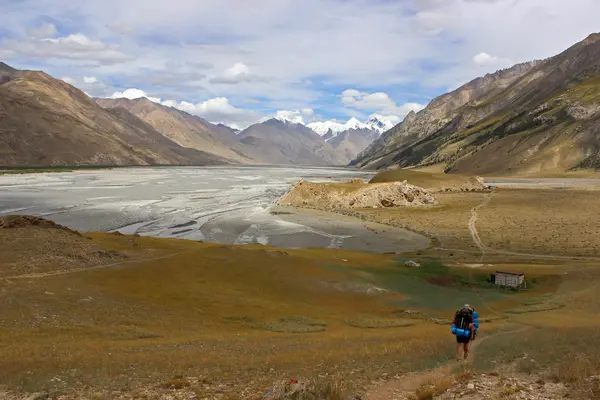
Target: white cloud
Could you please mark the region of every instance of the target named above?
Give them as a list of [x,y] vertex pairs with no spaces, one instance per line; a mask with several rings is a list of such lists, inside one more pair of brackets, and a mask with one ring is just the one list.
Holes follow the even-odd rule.
[[134,30],[132,25],[127,23],[114,21],[116,22],[111,22],[105,25],[108,28],[115,33],[122,35],[130,35],[134,33]]
[[267,79],[258,75],[251,73],[250,68],[246,65],[242,63],[235,63],[233,66],[225,70],[221,75],[211,79],[211,83],[228,84],[237,84],[245,82],[266,82]]
[[122,98],[133,99],[146,98],[151,101],[157,103],[161,103],[161,99],[156,97],[152,97],[148,95],[145,91],[139,89],[133,88],[129,88],[122,92],[118,91],[113,93],[109,98],[115,99]]
[[169,107],[172,107],[203,118],[214,124],[222,123],[236,129],[243,129],[250,125],[255,123],[261,118],[260,114],[254,111],[235,107],[231,104],[228,98],[222,97],[213,98],[202,102],[194,103],[186,101],[168,100],[162,100],[161,98],[151,96],[144,91],[136,88],[130,88],[123,91],[118,91],[107,97],[113,99],[124,98],[133,99],[146,98],[153,102]]
[[160,98],[151,96],[143,90],[131,88],[121,92],[119,91],[114,93],[108,97],[113,99],[122,98],[135,99],[146,98],[154,102],[168,107],[172,107],[203,118],[214,124],[222,123],[236,129],[243,129],[252,124],[256,123],[262,116],[254,111],[235,107],[231,104],[228,98],[222,97],[213,98],[199,103],[194,103],[185,101],[169,100],[161,100]]
[[92,76],[87,76],[83,77],[84,84],[94,84],[99,82],[97,78]]
[[303,115],[310,116],[314,115],[314,110],[310,108],[303,108],[301,111]]
[[473,62],[477,65],[482,67],[495,66],[497,67],[502,66],[509,66],[515,64],[509,59],[503,58],[491,55],[485,52],[481,52],[473,57]]
[[[380,120],[381,121],[389,121],[392,125],[393,126],[401,122],[403,118],[400,117],[396,115],[383,115],[375,113],[370,115],[369,114],[369,118],[376,118]],[[416,109],[413,111],[417,112],[421,110]]]
[[62,77],[59,79],[71,85],[75,86],[76,82],[73,78],[66,76]]
[[235,129],[243,129],[259,120],[260,115],[254,111],[237,108],[230,104],[229,99],[222,97],[218,97],[194,104],[185,101],[179,102],[173,100],[169,100],[162,102],[163,105],[176,108],[194,115],[199,116],[215,124],[221,123],[229,126]]
[[54,24],[49,23],[45,23],[36,28],[30,28],[26,30],[27,34],[32,37],[39,38],[47,38],[55,36],[58,32]]
[[50,58],[76,60],[109,65],[124,62],[132,58],[120,51],[118,46],[114,45],[105,44],[100,41],[92,40],[80,33],[76,33],[65,37],[36,39],[8,39],[0,42],[3,47],[13,51],[17,54],[29,58],[46,59]]
[[278,110],[276,113],[276,118],[282,120],[298,124],[304,124],[303,112],[296,110]]
[[[2,1],[2,30],[7,32],[0,41],[0,57],[23,67],[33,66],[56,74],[80,77],[90,74],[105,82],[112,76],[126,87],[142,87],[159,97],[171,99],[227,98],[234,104],[251,104],[252,100],[260,101],[252,107],[267,110],[300,110],[308,105],[337,118],[353,115],[363,119],[371,112],[397,116],[400,112],[362,108],[340,108],[329,101],[331,87],[363,88],[369,94],[380,92],[393,94],[397,108],[408,100],[395,95],[403,91],[417,91],[419,95],[435,96],[458,82],[465,82],[505,65],[473,61],[474,56],[483,50],[491,57],[519,62],[555,55],[599,28],[600,0],[575,0],[576,4],[563,0],[443,0],[370,1],[364,0],[226,0],[177,0],[170,3],[166,12],[158,0],[91,0],[83,2],[68,0]],[[89,52],[91,46],[62,41],[48,42],[24,36],[24,27],[35,26],[41,20],[64,22],[60,30],[72,27],[101,45]],[[214,68],[189,68],[186,73],[200,72],[210,76],[190,79],[181,71],[170,70],[164,63],[175,60],[186,65],[210,63]],[[361,104],[379,101],[386,105],[386,98],[361,99]]]
[[347,89],[342,93],[341,98],[343,104],[347,106],[360,109],[371,110],[387,109],[396,107],[396,104],[386,93],[380,92],[370,94],[353,89]]
[[399,105],[385,93],[381,92],[371,93],[363,92],[353,89],[346,89],[341,95],[341,100],[344,105],[351,108],[370,111],[376,111],[377,114],[386,115],[388,120],[393,121],[398,121],[411,111],[419,111],[425,107],[425,105],[411,102]]

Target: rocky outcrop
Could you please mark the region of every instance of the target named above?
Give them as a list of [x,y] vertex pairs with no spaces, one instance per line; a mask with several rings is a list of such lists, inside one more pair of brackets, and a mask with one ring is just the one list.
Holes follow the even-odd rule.
[[501,376],[498,374],[483,374],[474,376],[470,379],[457,383],[435,398],[443,400],[460,399],[471,399],[476,400],[506,398],[535,400],[558,399],[569,397],[571,389],[562,383],[547,382],[538,375],[526,375],[522,374],[509,377]]
[[402,182],[367,184],[354,183],[348,184],[313,183],[302,180],[292,186],[289,192],[280,199],[278,204],[284,206],[309,207],[323,209],[377,208],[432,205],[436,204],[435,198],[425,189]]
[[581,167],[600,168],[600,152],[597,144],[600,137],[600,34],[594,34],[559,55],[545,60],[526,63],[476,79],[453,91],[436,98],[422,112],[409,114],[404,121],[386,133],[359,155],[353,164],[369,168],[401,167],[438,164],[444,165],[447,172],[479,174],[512,173],[531,173],[546,170],[564,170]]

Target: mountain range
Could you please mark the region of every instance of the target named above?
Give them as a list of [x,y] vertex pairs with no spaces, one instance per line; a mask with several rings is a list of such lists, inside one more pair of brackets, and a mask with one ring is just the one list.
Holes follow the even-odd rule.
[[199,165],[235,163],[262,164],[346,165],[380,134],[368,129],[348,130],[322,136],[304,125],[273,119],[257,123],[240,132],[222,124],[215,125],[197,116],[143,98],[135,99],[92,99],[87,94],[63,81],[39,71],[21,71],[0,62],[0,165],[37,166],[80,165]]
[[544,60],[523,63],[474,80],[449,93],[435,98],[423,111],[409,113],[401,123],[386,132],[359,155],[353,164],[365,168],[390,168],[424,166],[435,164],[442,165],[447,172],[486,174],[529,174],[585,168],[600,169],[600,34],[593,34],[558,55]]
[[341,133],[351,130],[365,130],[374,131],[381,134],[390,129],[394,126],[393,123],[375,114],[371,119],[364,123],[353,117],[345,123],[341,123],[333,121],[317,122],[310,123],[306,126],[308,127],[320,135],[329,138],[336,136]]
[[221,156],[200,150],[181,146],[158,132],[150,125],[141,120],[121,106],[106,110],[83,92],[42,72],[17,70],[0,62],[0,164],[28,166],[49,165],[153,165],[162,164],[185,165],[189,164],[202,165],[230,162]]
[[305,125],[280,117],[259,122],[240,132],[221,124],[215,125],[197,116],[145,99],[93,99],[80,90],[43,72],[18,70],[0,62],[0,164],[25,166],[66,165],[198,165],[242,163],[251,164],[340,165],[350,164],[363,168],[390,168],[441,165],[446,172],[477,174],[528,174],[576,169],[600,169],[600,34],[593,34],[558,55],[547,59],[522,63],[473,80],[455,90],[437,97],[419,112],[411,112],[396,127],[377,115],[365,123],[353,118],[346,122],[315,122]]

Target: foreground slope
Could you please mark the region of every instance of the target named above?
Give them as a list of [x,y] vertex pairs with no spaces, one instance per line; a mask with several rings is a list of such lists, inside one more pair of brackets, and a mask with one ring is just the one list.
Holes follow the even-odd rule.
[[[599,311],[595,298],[598,267],[564,259],[565,265],[528,265],[504,263],[497,255],[485,260],[506,271],[524,271],[532,284],[526,292],[499,291],[485,282],[496,266],[462,267],[455,258],[473,258],[467,253],[456,253],[447,266],[424,255],[418,259],[422,268],[409,267],[396,255],[367,254],[333,249],[305,249],[283,250],[265,246],[230,246],[189,241],[95,233],[83,235],[39,218],[14,216],[0,218],[0,291],[0,369],[0,398],[5,388],[15,392],[46,392],[53,398],[71,399],[92,398],[130,399],[205,398],[263,399],[275,381],[317,376],[342,379],[359,389],[405,373],[444,363],[455,350],[447,323],[457,304],[471,303],[482,315],[481,343],[499,340],[499,345],[477,353],[477,360],[495,361],[496,357],[520,360],[525,352],[545,366],[540,354],[550,349],[553,356],[549,366],[571,360],[584,367],[596,354],[598,320],[590,317]],[[531,334],[511,336],[508,345],[502,340],[513,326],[527,326]],[[583,379],[598,372],[580,369]],[[592,346],[579,346],[583,338]]]
[[241,144],[236,141],[233,131],[223,126],[214,125],[203,119],[172,107],[168,107],[151,101],[146,98],[132,99],[120,98],[122,99],[96,99],[96,102],[106,109],[121,107],[126,109],[136,116],[150,125],[167,138],[184,147],[198,149],[236,162],[249,163],[257,162],[259,157],[253,157],[247,154],[252,150],[245,151]]
[[600,34],[594,34],[564,52],[549,59],[521,64],[474,80],[452,92],[436,98],[423,110],[418,113],[411,112],[404,121],[386,133],[361,154],[355,162],[358,166],[378,168],[394,166],[402,167],[443,163],[447,172],[490,174],[517,172],[522,173],[534,173],[542,171],[562,171],[575,168],[600,168],[600,155],[598,145],[600,137]]
[[42,72],[16,70],[3,64],[0,68],[0,165],[151,165],[155,164],[196,165],[216,164],[226,162],[223,158],[197,150],[185,149],[165,137],[124,109],[109,111],[103,109],[83,92]]
[[241,143],[255,152],[260,153],[266,162],[273,164],[332,165],[344,165],[348,163],[345,158],[337,154],[333,147],[314,131],[303,125],[274,119],[270,119],[264,122],[250,126],[237,136]]
[[[0,217],[0,243],[6,251],[0,252],[0,365],[3,372],[0,383],[16,391],[47,391],[66,399],[97,398],[173,398],[174,390],[192,386],[207,398],[220,398],[217,393],[228,393],[229,398],[262,399],[275,380],[324,374],[349,378],[361,386],[391,371],[391,376],[443,361],[454,349],[448,344],[448,328],[428,319],[448,316],[452,311],[448,298],[482,307],[489,301],[500,311],[522,296],[485,287],[488,271],[452,268],[424,259],[421,268],[411,268],[392,255],[367,254],[333,249],[308,249],[282,250],[266,246],[230,246],[189,241],[105,234],[82,235],[37,217]],[[542,282],[522,299],[530,300],[549,289]],[[500,320],[485,326],[490,330],[503,326]],[[153,392],[151,396],[141,396],[148,388]],[[190,382],[177,386],[182,377]],[[402,312],[408,307],[419,312]]]

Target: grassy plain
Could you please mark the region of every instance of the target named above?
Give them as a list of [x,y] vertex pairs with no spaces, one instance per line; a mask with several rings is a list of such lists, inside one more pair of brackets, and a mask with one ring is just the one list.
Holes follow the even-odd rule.
[[[386,224],[402,225],[434,238],[430,249],[412,253],[379,255],[329,249],[284,250],[262,246],[229,246],[188,241],[94,233],[84,236],[56,228],[27,227],[0,229],[0,366],[2,382],[14,391],[41,391],[100,399],[127,398],[165,398],[179,394],[209,399],[261,399],[274,383],[311,376],[318,390],[363,393],[373,382],[439,365],[453,357],[454,348],[447,324],[456,306],[468,302],[482,313],[482,341],[469,374],[484,371],[531,372],[573,385],[574,394],[597,393],[588,376],[599,374],[600,358],[594,336],[598,329],[600,258],[595,258],[600,239],[594,217],[600,205],[592,190],[504,189],[488,193],[451,191],[435,193],[439,205],[426,207],[351,210],[363,219],[382,222],[378,229],[387,230]],[[526,273],[529,289],[521,292],[496,290],[486,280],[496,270]],[[485,248],[476,246],[470,225],[476,229]],[[421,263],[421,268],[406,267],[408,259]]]
[[[100,398],[115,398],[112,391],[156,398],[172,392],[172,379],[186,379],[180,390],[201,393],[208,398],[260,398],[275,382],[297,377],[341,378],[365,387],[373,378],[427,368],[452,357],[453,346],[448,346],[448,327],[430,320],[450,317],[456,305],[449,297],[461,302],[478,292],[482,299],[500,309],[511,308],[530,297],[543,296],[554,287],[550,277],[528,294],[502,293],[485,285],[486,272],[474,272],[466,268],[448,268],[436,260],[422,259],[423,268],[407,268],[397,255],[380,255],[328,249],[283,250],[262,246],[227,246],[186,241],[94,233],[84,236],[50,227],[21,227],[0,230],[0,240],[9,244],[2,253],[3,276],[0,285],[0,367],[3,383],[15,390],[31,392],[45,390],[55,394],[95,394]],[[503,327],[503,319],[486,325],[487,332]],[[29,242],[8,241],[12,238],[29,238]]]

